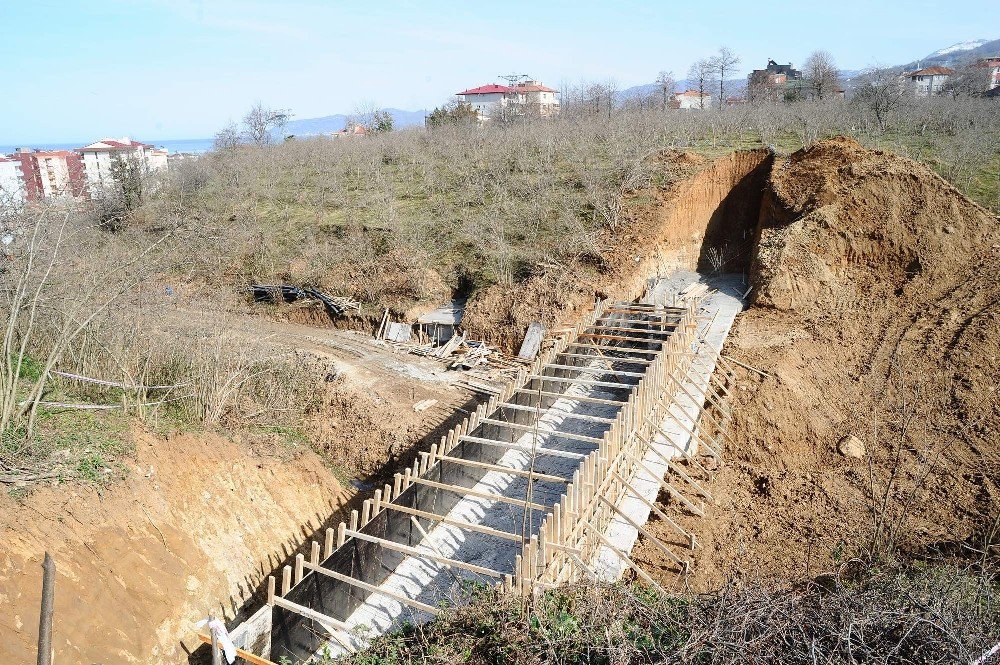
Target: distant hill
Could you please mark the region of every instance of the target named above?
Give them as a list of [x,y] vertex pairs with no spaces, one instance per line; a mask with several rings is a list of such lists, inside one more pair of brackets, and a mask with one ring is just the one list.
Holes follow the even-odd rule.
[[[1000,40],[975,39],[960,42],[938,50],[920,59],[891,67],[891,69],[903,72],[936,65],[953,67],[980,58],[1000,56]],[[648,83],[627,88],[619,93],[619,101],[647,97],[654,94],[659,94],[660,88],[656,83]],[[852,90],[862,70],[840,70],[841,79],[848,91]],[[727,84],[727,95],[739,95],[744,92],[746,85],[745,77],[734,80]],[[675,87],[678,92],[695,87],[692,83],[686,80],[678,80]],[[802,63],[792,63],[801,68]],[[763,67],[765,63],[761,63],[758,67]]]
[[977,39],[958,43],[934,52],[918,60],[913,61],[900,66],[901,69],[908,70],[933,66],[948,66],[952,67],[966,63],[979,58],[1000,56],[1000,39],[991,40]]
[[[349,114],[336,114],[315,118],[308,118],[291,120],[285,126],[284,131],[285,135],[308,136],[334,133],[344,129],[349,118]],[[386,109],[393,118],[394,128],[400,128],[424,124],[424,111],[412,111],[390,108]]]

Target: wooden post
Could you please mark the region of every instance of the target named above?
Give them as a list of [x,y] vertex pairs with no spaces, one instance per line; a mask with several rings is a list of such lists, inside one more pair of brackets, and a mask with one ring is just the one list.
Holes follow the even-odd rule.
[[345,542],[346,538],[345,532],[347,527],[346,523],[342,522],[338,525],[336,545],[338,549],[343,546]]
[[320,558],[320,546],[318,542],[312,540],[311,544],[310,561],[313,565],[318,565]]
[[292,584],[291,585],[292,575],[292,570],[291,566],[285,565],[282,570],[281,596],[285,596],[290,591]]
[[[212,661],[212,665],[222,665],[222,654],[218,644],[217,632],[214,627],[210,626]],[[210,611],[208,616],[210,624],[215,620],[214,612]]]
[[53,659],[52,638],[53,605],[54,601],[55,566],[54,561],[46,550],[43,562],[43,574],[42,593],[39,624],[37,665],[50,665]]
[[268,577],[267,586],[267,605],[273,607],[274,605],[275,589],[275,585],[276,581],[273,575]]
[[335,532],[333,528],[327,528],[326,530],[324,548],[324,558],[327,558],[331,556],[333,552],[335,540]]

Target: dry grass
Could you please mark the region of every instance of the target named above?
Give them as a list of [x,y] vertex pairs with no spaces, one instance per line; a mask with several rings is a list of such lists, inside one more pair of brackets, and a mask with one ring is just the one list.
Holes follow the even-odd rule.
[[853,560],[834,573],[802,584],[732,583],[710,594],[663,596],[639,585],[579,586],[544,593],[530,608],[491,589],[473,589],[469,604],[450,611],[431,623],[378,639],[371,649],[348,660],[355,665],[406,663],[499,663],[510,664],[561,663],[797,663],[970,663],[994,645],[1000,630],[999,595],[994,570],[950,564],[877,567]]

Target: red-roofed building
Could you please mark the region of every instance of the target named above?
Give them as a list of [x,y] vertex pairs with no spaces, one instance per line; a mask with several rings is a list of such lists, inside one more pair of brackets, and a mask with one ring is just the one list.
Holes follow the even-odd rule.
[[683,92],[677,93],[674,96],[675,107],[679,109],[708,109],[712,108],[712,99],[711,95],[707,93],[701,94],[696,90],[689,89]]
[[992,90],[1000,88],[1000,57],[995,58],[986,58],[981,61],[984,66],[990,70],[988,90]]
[[168,169],[166,151],[155,149],[153,145],[135,141],[128,137],[117,139],[105,138],[76,150],[82,157],[89,189],[92,197],[100,197],[116,185],[113,175],[113,166],[117,161],[131,159],[136,160],[143,173]]
[[548,117],[559,113],[558,91],[547,87],[534,80],[527,80],[512,86],[496,84],[488,84],[465,90],[456,94],[462,102],[469,104],[478,114],[480,121],[487,121],[496,113],[506,116],[534,115],[541,117]]
[[926,97],[939,94],[943,89],[949,77],[955,74],[955,70],[947,67],[936,66],[921,69],[905,74],[905,78],[913,85],[914,95],[918,97]]
[[517,84],[513,87],[519,98],[519,102],[526,113],[543,117],[548,117],[559,114],[560,104],[558,97],[558,91],[543,85],[539,82],[534,80],[528,80]]
[[82,160],[77,153],[65,150],[43,151],[20,148],[9,157],[19,163],[24,195],[24,199],[30,202],[36,202],[46,198],[79,198],[87,192]]

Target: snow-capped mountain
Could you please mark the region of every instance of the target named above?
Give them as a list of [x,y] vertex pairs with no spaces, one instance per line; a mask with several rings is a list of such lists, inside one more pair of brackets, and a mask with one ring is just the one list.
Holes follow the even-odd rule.
[[982,39],[976,39],[957,43],[946,48],[935,51],[924,59],[931,59],[943,56],[947,56],[959,52],[972,50],[988,44],[990,40]]

